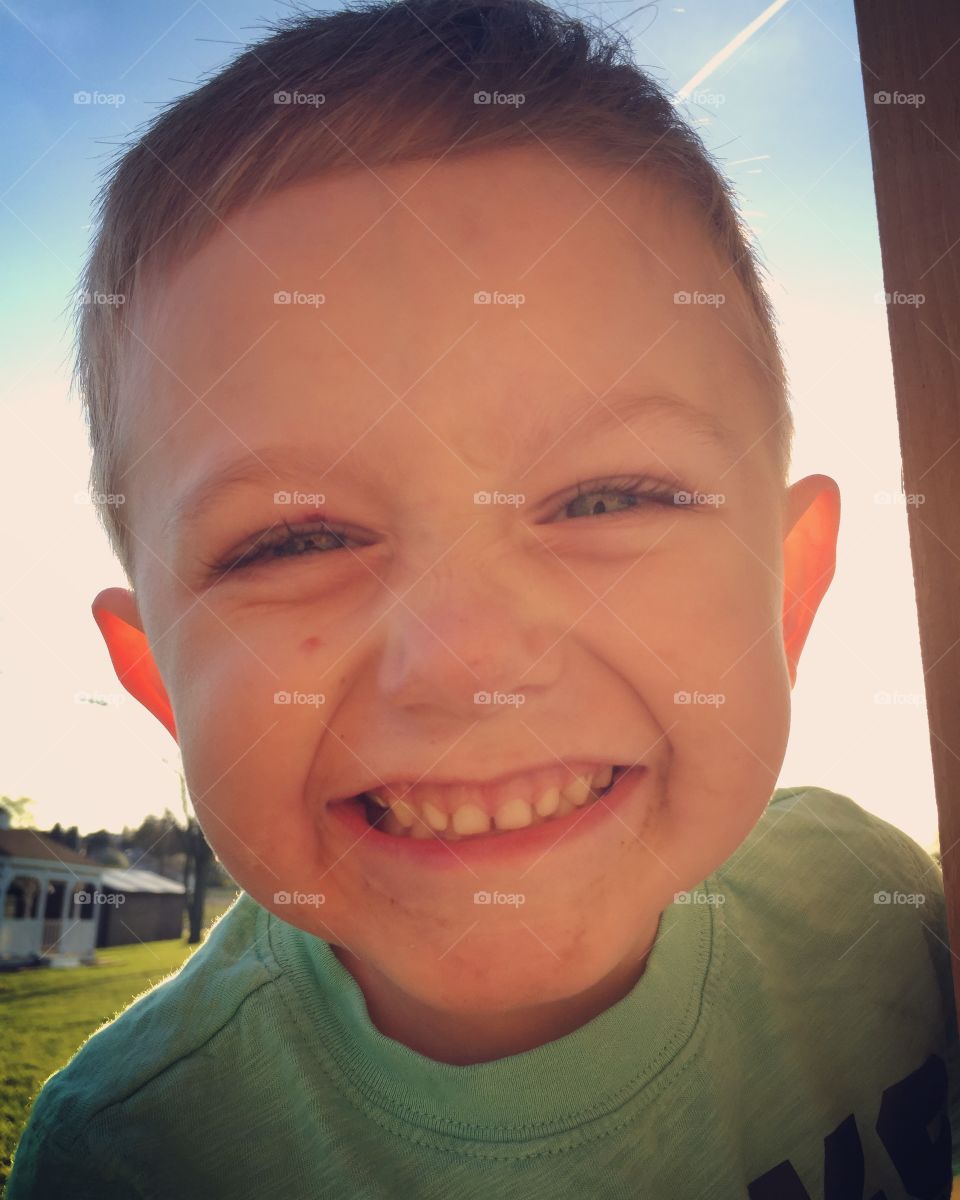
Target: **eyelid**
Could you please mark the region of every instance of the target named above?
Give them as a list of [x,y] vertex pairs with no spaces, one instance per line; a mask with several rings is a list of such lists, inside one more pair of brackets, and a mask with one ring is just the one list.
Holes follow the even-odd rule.
[[[327,535],[345,539],[351,536],[350,530],[322,519],[307,522],[300,528],[286,519],[282,519],[234,545],[225,553],[203,563],[203,567],[209,574],[220,576],[239,570],[251,569],[274,561],[267,555],[273,547],[282,545],[292,538]],[[263,557],[255,557],[246,562],[241,561],[259,548],[264,552]],[[277,535],[278,530],[283,531],[281,535]]]
[[652,490],[656,489],[665,490],[673,488],[679,491],[684,490],[683,483],[666,471],[662,477],[645,473],[628,475],[608,476],[577,482],[575,495],[594,490],[628,490],[632,488],[639,490],[647,489]]
[[562,509],[580,496],[595,491],[634,491],[637,495],[689,491],[685,484],[670,471],[665,471],[659,476],[646,473],[623,474],[578,481],[572,489],[568,488],[549,497],[541,506],[552,511],[558,508]]
[[[277,559],[269,557],[269,550],[275,546],[280,546],[290,539],[324,534],[341,539],[356,538],[348,526],[332,523],[324,518],[307,522],[300,528],[283,517],[272,525],[240,542],[224,554],[202,564],[209,576],[220,578],[236,570],[251,570],[271,564]],[[665,471],[659,476],[649,474],[609,475],[578,481],[575,485],[548,498],[541,507],[550,506],[550,512],[561,511],[580,496],[593,492],[618,491],[639,496],[647,495],[656,502],[659,495],[690,490],[671,471]],[[264,551],[263,556],[256,556],[245,562],[241,560],[259,547]],[[306,553],[302,555],[277,556],[291,558],[308,557]],[[272,537],[277,530],[284,530],[284,536]],[[604,514],[608,517],[622,514]]]

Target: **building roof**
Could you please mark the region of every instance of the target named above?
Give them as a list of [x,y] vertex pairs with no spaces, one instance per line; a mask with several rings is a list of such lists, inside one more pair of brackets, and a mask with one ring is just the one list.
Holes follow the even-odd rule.
[[64,845],[32,829],[14,828],[0,828],[0,861],[12,858],[22,858],[55,861],[69,865],[81,865],[95,871],[100,869],[99,864]]
[[105,867],[35,830],[18,828],[0,829],[0,863],[16,859],[46,860],[63,864],[70,867],[80,865],[101,876],[103,885],[119,892],[132,893],[165,893],[186,894],[182,883],[148,870]]
[[112,868],[104,867],[102,871],[103,885],[116,891],[128,893],[175,893],[183,895],[185,891],[184,884],[148,870]]

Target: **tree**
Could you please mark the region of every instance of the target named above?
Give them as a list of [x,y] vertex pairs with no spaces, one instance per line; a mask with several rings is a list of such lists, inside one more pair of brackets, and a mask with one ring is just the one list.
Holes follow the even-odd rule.
[[193,945],[201,942],[206,893],[213,852],[195,815],[191,815],[187,805],[187,789],[184,774],[178,771],[184,815],[187,826],[183,839],[186,856],[184,868],[184,885],[189,888],[191,874],[193,883],[193,890],[188,900],[189,935],[188,944]]
[[79,852],[81,848],[81,841],[78,828],[76,824],[65,830],[58,821],[44,836],[75,851]]
[[11,826],[15,828],[33,828],[35,824],[32,811],[33,800],[27,797],[21,797],[15,800],[7,796],[0,796],[0,804],[9,811],[11,818]]
[[[140,858],[149,855],[158,860],[160,873],[164,873],[167,867],[168,860],[183,850],[182,839],[183,832],[172,812],[167,807],[162,817],[148,815],[133,834],[128,844],[140,852]],[[132,866],[137,867],[136,859]]]
[[85,848],[87,856],[98,861],[102,861],[100,856],[107,850],[114,846],[115,836],[104,828],[88,835],[85,839]]
[[129,858],[123,851],[113,847],[106,847],[99,852],[97,861],[100,866],[126,869],[130,867]]

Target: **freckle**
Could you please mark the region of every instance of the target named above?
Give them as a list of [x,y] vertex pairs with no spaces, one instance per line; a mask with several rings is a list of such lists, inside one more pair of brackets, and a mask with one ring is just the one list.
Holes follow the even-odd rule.
[[302,651],[311,651],[316,649],[322,645],[322,641],[316,634],[305,639],[302,643],[300,647]]

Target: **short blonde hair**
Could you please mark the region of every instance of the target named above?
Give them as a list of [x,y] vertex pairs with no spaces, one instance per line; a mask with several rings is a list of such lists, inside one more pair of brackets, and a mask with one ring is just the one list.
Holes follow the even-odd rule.
[[[325,172],[544,143],[587,163],[629,169],[678,189],[698,212],[722,260],[729,264],[748,301],[755,346],[746,348],[762,372],[771,421],[765,436],[779,481],[786,484],[793,434],[782,353],[758,260],[739,216],[732,188],[713,158],[662,88],[634,63],[625,37],[558,12],[537,0],[372,0],[336,12],[288,16],[204,83],[164,108],[111,165],[98,197],[92,247],[77,286],[74,382],[84,407],[92,454],[90,484],[98,515],[128,578],[132,580],[132,542],[122,505],[110,502],[122,489],[125,434],[120,418],[119,365],[128,337],[126,318],[148,280],[188,258],[237,208]],[[477,93],[523,93],[523,105],[477,103]],[[124,303],[91,303],[97,297],[123,296]]]

